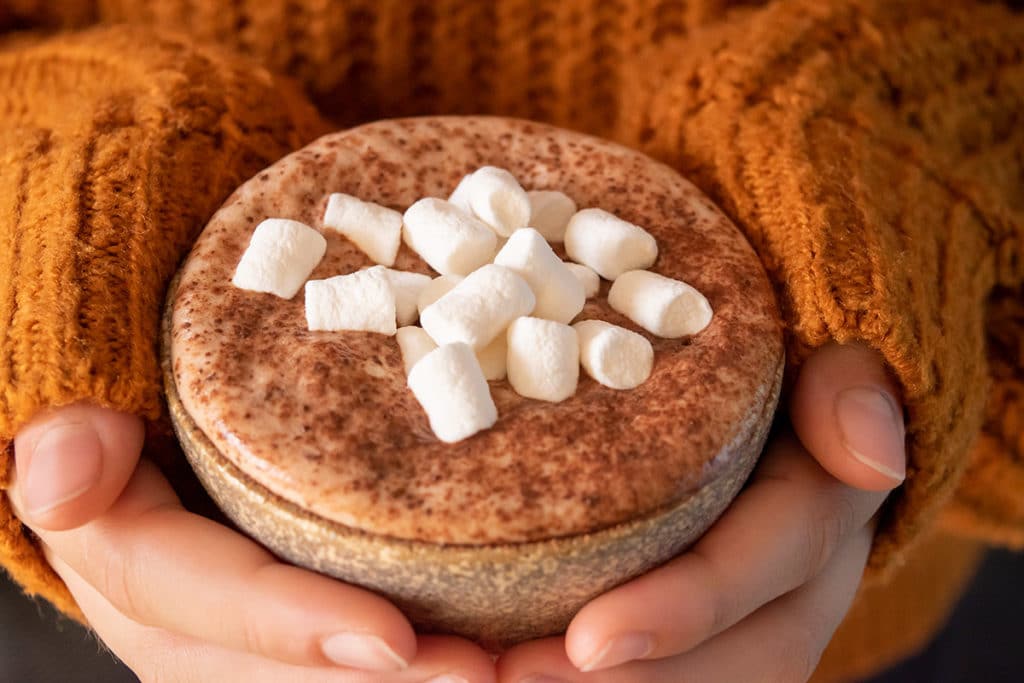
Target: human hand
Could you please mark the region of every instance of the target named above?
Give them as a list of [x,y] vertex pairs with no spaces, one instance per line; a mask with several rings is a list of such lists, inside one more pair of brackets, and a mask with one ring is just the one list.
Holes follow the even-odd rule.
[[873,518],[891,489],[901,484],[905,468],[904,427],[896,390],[877,354],[859,345],[832,346],[817,351],[804,365],[790,401],[790,418],[799,441],[789,432],[773,437],[750,481],[725,514],[693,548],[667,564],[594,599],[577,614],[565,636],[528,642],[505,653],[498,663],[499,681],[541,683],[588,681],[611,683],[806,681],[850,605],[862,575],[873,534]]
[[466,641],[449,637],[424,637],[418,640],[400,611],[379,595],[279,562],[258,544],[214,522],[187,512],[157,468],[139,457],[143,439],[143,426],[137,418],[92,406],[74,405],[39,417],[19,433],[15,441],[16,481],[8,493],[16,513],[39,537],[51,565],[63,579],[99,637],[144,681],[252,681],[416,682],[457,683],[495,680],[493,663],[486,653]]

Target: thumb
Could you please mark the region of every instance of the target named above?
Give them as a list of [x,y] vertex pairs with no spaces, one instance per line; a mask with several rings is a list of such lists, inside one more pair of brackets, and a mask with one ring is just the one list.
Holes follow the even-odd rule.
[[20,513],[30,525],[51,530],[64,530],[82,525],[106,511],[119,496],[134,470],[140,455],[144,437],[144,427],[139,417],[87,404],[74,404],[39,415],[15,437],[16,480],[10,492]]
[[815,351],[802,367],[790,400],[790,411],[794,429],[804,445],[826,470],[849,486],[866,490],[881,491],[895,488],[903,482],[906,470],[905,429],[899,389],[886,371],[881,355],[861,344],[831,344]]

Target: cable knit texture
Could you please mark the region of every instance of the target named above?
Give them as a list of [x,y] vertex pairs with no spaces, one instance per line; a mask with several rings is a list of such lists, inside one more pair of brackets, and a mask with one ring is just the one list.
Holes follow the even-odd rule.
[[[0,240],[0,438],[7,439],[41,407],[88,397],[154,418],[159,412],[154,330],[163,284],[201,223],[238,181],[308,137],[311,114],[264,72],[195,45],[216,44],[297,79],[322,112],[341,126],[385,116],[433,113],[493,113],[537,119],[621,140],[675,166],[713,197],[747,234],[770,271],[788,327],[791,372],[812,349],[830,341],[865,340],[883,353],[904,390],[910,459],[907,482],[885,510],[871,561],[875,576],[884,575],[943,510],[958,532],[1003,543],[1024,544],[1024,306],[1024,15],[997,3],[777,0],[770,2],[714,0],[435,0],[351,0],[336,3],[272,0],[43,3],[21,0],[0,11],[0,26],[48,30],[115,21],[181,32],[191,39],[146,39],[127,28],[53,40],[36,47],[0,48]],[[31,590],[53,597],[56,583],[4,507],[4,562]]]
[[[883,568],[932,521],[956,489],[968,460],[967,453],[983,422],[988,384],[985,301],[995,285],[1020,281],[1024,130],[1022,108],[1024,22],[996,6],[950,9],[941,3],[823,2],[774,3],[686,41],[650,50],[632,83],[621,136],[685,171],[740,223],[770,271],[790,331],[790,362],[797,363],[813,348],[832,340],[864,339],[883,353],[902,385],[909,418],[909,469],[907,482],[883,516],[872,559],[874,568]],[[999,483],[1021,476],[1020,463],[1000,457],[986,494],[1007,504],[1020,493]],[[993,524],[1001,524],[1010,510],[996,503]],[[991,409],[1001,415],[1006,409],[1004,399],[993,397]]]
[[[299,98],[278,102],[282,88],[269,73],[209,50],[192,48],[183,39],[114,28],[56,39],[30,49],[0,55],[0,241],[0,482],[4,489],[11,475],[10,441],[17,429],[41,409],[87,399],[156,420],[160,415],[160,386],[155,343],[164,285],[205,220],[239,182],[320,131],[317,114]],[[63,609],[74,611],[73,604],[1,497],[0,504],[0,560],[29,593],[42,593]]]

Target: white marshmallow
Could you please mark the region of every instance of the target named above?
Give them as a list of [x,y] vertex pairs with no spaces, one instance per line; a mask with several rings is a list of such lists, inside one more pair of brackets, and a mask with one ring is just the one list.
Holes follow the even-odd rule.
[[494,263],[508,268],[525,279],[536,296],[536,307],[531,314],[536,317],[567,323],[582,310],[586,299],[584,286],[554,252],[538,231],[532,228],[524,228],[513,233],[495,258]]
[[397,329],[396,339],[400,349],[406,374],[407,376],[419,360],[427,354],[437,348],[436,344],[422,328],[414,326],[405,326]]
[[293,298],[322,259],[326,250],[326,240],[318,231],[300,222],[287,219],[271,218],[263,221],[254,230],[248,246],[241,258],[232,280],[233,285],[242,289],[264,293],[270,293],[285,299]]
[[507,340],[505,334],[498,334],[491,343],[475,354],[486,379],[490,381],[498,381],[504,379],[507,373]]
[[600,278],[596,272],[587,266],[580,264],[565,261],[565,265],[580,282],[584,289],[585,297],[588,299],[596,297],[600,290]]
[[417,302],[417,307],[420,314],[430,305],[446,294],[460,282],[464,279],[462,276],[454,275],[444,275],[433,279],[420,292]]
[[562,242],[569,221],[577,211],[577,206],[574,200],[562,192],[544,190],[540,191],[531,191],[527,193],[531,206],[531,213],[528,225],[538,230],[548,242]]
[[332,193],[329,198],[323,221],[325,226],[345,236],[372,259],[375,263],[390,266],[394,265],[401,239],[402,214],[389,208],[340,193]]
[[569,222],[565,235],[566,252],[572,260],[590,267],[605,279],[614,280],[627,271],[647,268],[654,264],[658,254],[658,248],[654,237],[642,228],[600,209],[590,208],[577,212]]
[[712,310],[708,301],[702,294],[688,284],[647,271],[637,270],[624,273],[614,282],[609,293],[608,300],[611,307],[655,335],[666,338],[675,338],[698,333],[711,322]]
[[469,186],[468,182],[472,175],[467,173],[460,181],[448,199],[450,203],[467,212],[472,213],[472,209],[470,204],[468,190]]
[[467,344],[456,343],[443,345],[427,354],[414,365],[408,377],[408,385],[427,414],[432,431],[442,441],[449,443],[458,442],[494,425],[497,420],[497,411],[487,383],[471,348]]
[[507,372],[509,381],[515,391],[524,397],[553,402],[563,401],[575,393],[579,375],[579,346],[576,332],[573,328],[565,324],[533,317],[519,317],[509,327],[507,333],[508,352],[507,359]]
[[503,169],[490,166],[485,166],[474,172],[466,181],[465,193],[474,214],[493,229],[498,235],[509,236],[517,229],[527,226],[532,211],[528,195],[511,173]]
[[425,198],[414,203],[404,214],[404,238],[408,246],[419,255],[437,272],[444,275],[466,275],[492,259],[497,239],[493,231],[482,221],[444,200],[433,198]]
[[491,263],[497,255],[504,247],[508,243],[508,238],[504,237],[498,237],[494,254],[492,256]]
[[536,299],[528,284],[511,270],[495,264],[488,264],[469,275],[449,292],[425,309],[420,316],[422,326],[438,344],[466,343],[476,350],[483,349],[516,318],[531,313],[536,303]]
[[572,325],[578,334],[581,364],[588,375],[606,387],[623,390],[636,388],[649,377],[653,369],[654,351],[650,342],[643,336],[619,326],[600,320],[586,320]]
[[382,271],[392,288],[395,296],[397,325],[402,326],[410,325],[417,320],[419,313],[417,304],[420,295],[426,286],[430,284],[432,280],[429,275],[414,272],[402,271],[376,266]]
[[336,276],[325,280],[312,280],[306,283],[305,294],[305,309],[308,329],[312,331],[336,331],[343,330],[376,332],[393,336],[396,332],[396,311],[394,290],[382,270],[375,267],[347,275]]

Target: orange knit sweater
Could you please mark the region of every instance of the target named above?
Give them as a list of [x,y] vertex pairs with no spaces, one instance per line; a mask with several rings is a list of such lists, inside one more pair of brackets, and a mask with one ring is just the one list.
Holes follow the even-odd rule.
[[[162,416],[154,341],[163,287],[198,229],[236,183],[323,129],[299,92],[256,64],[294,78],[323,114],[340,126],[386,116],[432,113],[493,113],[538,119],[623,141],[675,166],[718,202],[746,233],[769,270],[786,320],[791,370],[814,348],[831,340],[864,340],[882,352],[902,386],[908,415],[909,476],[884,512],[871,562],[876,577],[898,566],[942,512],[958,534],[1024,546],[1024,44],[1024,16],[998,4],[874,0],[737,2],[725,0],[351,0],[335,3],[271,0],[225,2],[93,0],[59,3],[14,0],[0,12],[0,119],[0,447],[40,408],[86,399],[144,415],[159,435]],[[73,612],[74,606],[0,496],[0,561],[28,589]],[[0,488],[9,477],[10,457],[0,451]],[[88,24],[116,22],[128,25],[82,30]]]

